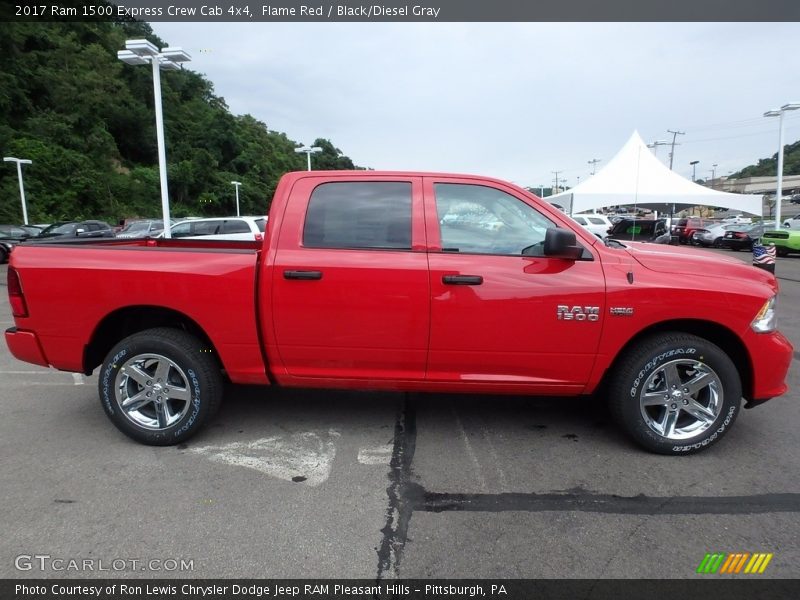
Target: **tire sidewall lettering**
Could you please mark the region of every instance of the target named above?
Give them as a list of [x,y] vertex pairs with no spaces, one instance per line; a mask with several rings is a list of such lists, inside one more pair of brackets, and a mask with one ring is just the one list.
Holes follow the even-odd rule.
[[726,431],[738,409],[738,406],[731,406],[728,411],[728,413],[719,428],[709,437],[699,442],[692,444],[672,447],[673,452],[681,453],[702,448],[710,444]]
[[691,348],[677,348],[661,353],[646,363],[642,369],[638,373],[634,380],[630,389],[630,394],[631,398],[638,398],[639,388],[643,380],[647,378],[653,370],[668,359],[674,356],[693,355],[697,353],[697,348],[689,347]]
[[190,379],[192,387],[192,412],[184,420],[182,426],[173,432],[173,437],[178,437],[187,431],[193,425],[199,414],[202,406],[201,397],[201,388],[198,376],[193,369],[187,369],[187,375]]
[[108,413],[112,415],[115,415],[114,403],[112,400],[112,394],[111,389],[112,383],[116,376],[116,374],[119,370],[119,363],[122,358],[126,356],[128,352],[128,348],[123,348],[113,356],[111,361],[103,371],[101,378],[101,394],[104,406]]

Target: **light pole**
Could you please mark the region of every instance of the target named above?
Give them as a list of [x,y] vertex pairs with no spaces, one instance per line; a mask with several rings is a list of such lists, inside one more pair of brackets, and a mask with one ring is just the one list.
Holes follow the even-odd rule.
[[696,182],[696,165],[700,162],[696,160],[695,161],[691,161],[689,164],[692,166],[693,170],[692,178],[692,182]]
[[4,157],[4,162],[16,162],[19,186],[22,208],[23,220],[23,224],[28,224],[28,220],[25,195],[24,190],[22,171],[21,164],[32,164],[32,161],[27,159],[21,159],[13,157]]
[[592,169],[591,176],[595,175],[596,165],[597,163],[601,162],[601,159],[598,159],[594,158],[594,159],[587,161],[587,163],[592,165]]
[[153,72],[154,102],[156,120],[162,211],[165,238],[171,238],[167,171],[161,91],[160,69],[175,70],[180,68],[179,63],[191,61],[190,55],[178,47],[172,47],[164,48],[160,51],[155,45],[144,39],[126,41],[126,50],[118,51],[118,58],[129,65],[141,65],[151,63]]
[[784,149],[783,136],[783,118],[785,112],[792,110],[800,109],[800,103],[795,102],[787,104],[778,109],[771,110],[764,113],[764,117],[770,117],[779,116],[779,143],[777,173],[776,196],[776,228],[781,228],[781,212],[782,190],[783,168]]
[[657,150],[658,146],[663,145],[669,145],[669,142],[668,142],[664,140],[657,140],[652,143],[647,145],[648,148],[652,148],[654,151],[654,156],[658,157],[657,156]]
[[311,161],[310,157],[312,153],[322,152],[322,148],[318,147],[303,147],[295,149],[295,152],[300,153],[307,153],[307,170],[311,172]]
[[231,183],[235,186],[236,208],[236,213],[237,217],[240,216],[239,199],[239,186],[241,186],[241,182],[235,181],[231,181]]

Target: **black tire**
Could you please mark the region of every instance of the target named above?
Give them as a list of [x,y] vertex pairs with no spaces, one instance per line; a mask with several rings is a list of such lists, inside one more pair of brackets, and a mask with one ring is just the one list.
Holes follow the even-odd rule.
[[609,401],[612,414],[621,427],[639,444],[652,452],[669,455],[694,453],[705,449],[720,440],[733,424],[741,408],[742,389],[740,376],[729,356],[713,343],[693,335],[676,332],[653,335],[627,350],[617,364],[609,386]]
[[781,257],[785,257],[788,256],[789,252],[790,251],[786,248],[780,247],[776,247],[776,252],[777,256]]
[[9,253],[7,250],[4,246],[0,245],[0,264],[5,264],[8,259]]
[[117,428],[131,438],[144,444],[161,446],[178,444],[191,438],[217,410],[223,396],[223,383],[219,364],[207,345],[185,331],[169,328],[155,328],[134,334],[122,340],[109,352],[102,366],[98,382],[101,403],[108,417]]
[[713,244],[712,244],[714,248],[720,248],[722,247],[721,238],[722,237],[714,239]]

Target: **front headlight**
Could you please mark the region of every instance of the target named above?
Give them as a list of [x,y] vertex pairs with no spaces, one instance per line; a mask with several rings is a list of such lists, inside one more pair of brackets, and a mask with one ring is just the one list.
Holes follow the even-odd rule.
[[777,327],[776,298],[774,295],[762,307],[751,324],[751,328],[758,333],[764,333],[774,331]]

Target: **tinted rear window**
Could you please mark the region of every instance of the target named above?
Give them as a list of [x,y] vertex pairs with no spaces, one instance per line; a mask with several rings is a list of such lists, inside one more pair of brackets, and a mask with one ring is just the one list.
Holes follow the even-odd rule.
[[404,182],[330,182],[316,187],[309,201],[303,235],[303,244],[307,247],[328,248],[411,249],[411,211],[412,201],[411,184]]

